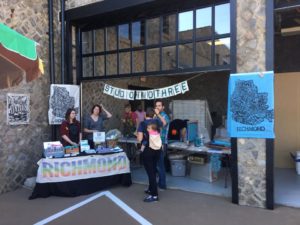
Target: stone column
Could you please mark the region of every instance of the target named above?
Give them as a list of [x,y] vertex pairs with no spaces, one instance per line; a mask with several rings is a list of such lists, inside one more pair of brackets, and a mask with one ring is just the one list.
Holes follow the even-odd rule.
[[[236,45],[237,51],[237,73],[242,72],[251,72],[266,71],[266,0],[236,0],[237,6],[236,12],[237,14],[237,41]],[[265,208],[266,206],[266,139],[244,139],[237,139],[238,169],[238,178],[239,204]]]

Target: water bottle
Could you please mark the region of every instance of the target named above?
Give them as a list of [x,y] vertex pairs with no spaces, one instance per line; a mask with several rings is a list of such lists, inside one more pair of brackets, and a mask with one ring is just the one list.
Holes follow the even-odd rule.
[[201,139],[198,137],[196,137],[195,140],[195,147],[200,147],[201,145]]
[[204,139],[205,139],[203,135],[204,134],[200,134],[200,146],[204,146]]

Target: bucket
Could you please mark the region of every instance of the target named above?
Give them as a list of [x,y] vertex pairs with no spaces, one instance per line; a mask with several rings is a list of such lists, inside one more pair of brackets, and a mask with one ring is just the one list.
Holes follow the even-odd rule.
[[296,170],[298,175],[300,175],[300,151],[297,151],[296,154],[295,162],[296,164]]
[[171,160],[171,172],[172,176],[185,176],[186,172],[186,160],[182,159],[178,160]]

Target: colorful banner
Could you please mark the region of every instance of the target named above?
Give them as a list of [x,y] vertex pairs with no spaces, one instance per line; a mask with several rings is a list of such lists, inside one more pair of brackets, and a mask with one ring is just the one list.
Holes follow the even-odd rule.
[[77,120],[80,120],[80,103],[79,105],[80,99],[80,89],[78,85],[67,85],[51,84],[50,92],[49,105],[48,117],[49,119],[49,124],[61,124],[62,121],[65,120],[65,114],[68,108],[73,108],[75,109],[77,114],[76,117]]
[[229,82],[227,124],[227,129],[230,137],[259,138],[275,138],[274,131],[274,71],[267,71],[269,72],[258,73],[231,74]]
[[107,84],[104,85],[104,89],[103,93],[120,99],[135,100],[133,99],[140,100],[145,99],[150,100],[157,99],[166,98],[180,94],[184,94],[185,92],[189,91],[189,87],[187,81],[183,81],[183,82],[167,87],[158,89],[146,90],[142,91],[136,90],[128,90],[115,87],[112,86]]
[[43,183],[62,182],[69,181],[92,178],[109,176],[118,174],[129,173],[130,171],[130,164],[125,152],[120,153],[105,155],[99,155],[76,157],[66,158],[48,159],[50,158],[41,159],[38,163],[39,166],[37,176],[36,183]]

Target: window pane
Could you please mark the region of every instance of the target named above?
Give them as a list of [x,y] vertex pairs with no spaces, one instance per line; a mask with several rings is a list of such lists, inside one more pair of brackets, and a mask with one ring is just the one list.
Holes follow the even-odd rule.
[[148,49],[147,52],[147,69],[148,73],[150,71],[156,71],[160,70],[160,55],[159,48],[156,48],[152,49]]
[[85,77],[92,77],[93,75],[93,57],[83,57],[82,60],[82,69],[83,73],[82,76]]
[[170,47],[166,47],[162,48],[162,70],[169,70],[176,69],[176,46],[168,46]]
[[211,65],[211,50],[212,44],[211,46],[211,41],[205,41],[201,42],[197,42],[196,45],[196,67],[212,66]]
[[147,37],[147,45],[156,44],[160,43],[159,42],[159,18],[155,18],[153,19],[149,19],[146,21]]
[[119,73],[122,74],[129,74],[130,72],[130,66],[131,68],[130,59],[130,52],[126,52],[122,53],[119,53]]
[[106,42],[107,44],[107,48],[108,52],[110,50],[116,50],[117,48],[117,36],[116,27],[108,27],[107,30],[107,38]]
[[95,59],[95,76],[103,76],[105,74],[105,70],[104,57],[103,55],[99,56],[96,56]]
[[129,28],[129,24],[122,24],[124,25],[119,25],[119,48],[122,49],[126,48],[130,48],[130,43]]
[[144,55],[145,57],[145,51],[143,50],[139,51],[134,51],[132,52],[133,67],[132,69],[133,73],[144,72],[145,70],[145,60]]
[[104,30],[102,29],[97,29],[99,30],[95,30],[95,51],[98,52],[103,52],[104,50]]
[[193,67],[193,47],[192,43],[189,44],[179,45],[179,66],[178,64],[180,70],[181,69],[189,68]]
[[106,64],[107,68],[106,73],[108,75],[113,75],[117,74],[117,54],[107,54],[106,59]]
[[207,36],[211,36],[212,16],[212,8],[210,7],[206,7],[208,8],[198,9],[196,12],[196,36],[199,37]]
[[82,32],[82,52],[83,54],[92,53],[92,31],[87,31],[89,32]]
[[187,11],[189,12],[179,13],[179,40],[193,39],[193,11]]
[[223,4],[215,7],[215,33],[217,34],[221,34],[230,33],[230,5],[228,4]]
[[132,23],[132,47],[134,47],[143,46],[145,41],[145,28],[144,21],[140,22],[136,22]]
[[162,41],[163,43],[168,42],[175,41],[176,37],[176,15],[172,15],[168,16],[164,16],[162,17],[163,21]]
[[72,67],[76,67],[76,48],[72,48]]
[[72,26],[72,45],[76,45],[76,27]]
[[215,64],[218,65],[225,65],[230,64],[230,38],[225,38],[221,39],[215,40]]

